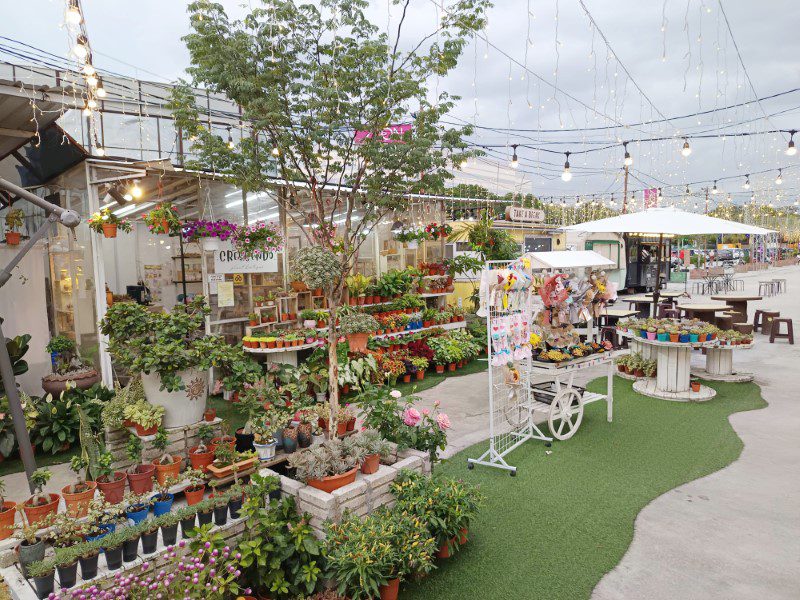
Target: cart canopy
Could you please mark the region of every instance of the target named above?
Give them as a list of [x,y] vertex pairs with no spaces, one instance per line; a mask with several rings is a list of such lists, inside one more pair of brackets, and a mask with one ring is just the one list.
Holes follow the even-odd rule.
[[613,266],[615,262],[594,251],[585,250],[583,251],[557,251],[535,252],[526,253],[523,256],[530,259],[532,269],[565,269],[587,267],[600,267]]

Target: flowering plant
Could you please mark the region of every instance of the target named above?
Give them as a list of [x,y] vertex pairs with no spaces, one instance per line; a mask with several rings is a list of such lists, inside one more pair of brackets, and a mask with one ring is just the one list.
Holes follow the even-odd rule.
[[198,239],[216,237],[223,241],[227,240],[237,232],[237,225],[226,220],[222,219],[214,221],[199,220],[186,223],[183,229],[182,234],[185,241],[197,241]]
[[177,215],[177,208],[170,202],[160,202],[157,206],[144,216],[144,220],[151,233],[160,234],[168,234],[172,231],[181,229],[181,223]]
[[447,414],[439,412],[439,401],[435,401],[432,409],[415,407],[420,398],[410,396],[403,401],[401,393],[397,390],[388,391],[384,388],[371,387],[367,389],[356,399],[364,411],[364,426],[378,431],[384,439],[396,443],[400,449],[409,448],[429,452],[432,461],[437,461],[437,450],[445,450],[447,439],[446,431],[452,426]]
[[401,242],[424,241],[428,236],[426,232],[423,229],[415,227],[405,227],[405,226],[399,230],[393,232],[396,240]]
[[89,228],[96,233],[103,233],[103,225],[115,225],[124,232],[129,233],[132,229],[130,222],[124,219],[121,219],[107,208],[105,208],[91,215],[88,221]]
[[282,237],[277,224],[273,223],[268,223],[260,222],[254,225],[238,228],[233,236],[234,244],[239,251],[248,256],[271,252],[274,253],[280,251],[282,244]]
[[434,222],[427,225],[424,230],[428,237],[432,240],[434,240],[447,237],[452,233],[453,229],[449,224],[444,223],[440,225],[436,225],[438,224]]

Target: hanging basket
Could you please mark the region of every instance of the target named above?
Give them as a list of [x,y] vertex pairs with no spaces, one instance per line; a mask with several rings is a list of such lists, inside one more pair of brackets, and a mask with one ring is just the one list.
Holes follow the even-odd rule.
[[103,223],[102,226],[103,233],[105,238],[117,238],[117,233],[118,225],[115,223]]
[[201,240],[201,246],[203,251],[208,252],[212,252],[216,251],[220,249],[220,241],[218,237],[202,237]]

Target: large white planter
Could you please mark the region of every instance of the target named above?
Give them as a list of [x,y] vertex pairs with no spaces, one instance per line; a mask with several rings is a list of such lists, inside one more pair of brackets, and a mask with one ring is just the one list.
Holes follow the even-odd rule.
[[178,373],[184,384],[184,389],[174,392],[159,389],[161,385],[160,377],[156,372],[141,375],[146,398],[151,404],[165,407],[163,426],[167,428],[181,427],[193,424],[203,419],[208,393],[208,379],[205,371],[194,369],[187,369]]
[[201,246],[203,250],[207,252],[211,252],[216,251],[220,249],[220,239],[217,237],[205,237],[201,239]]

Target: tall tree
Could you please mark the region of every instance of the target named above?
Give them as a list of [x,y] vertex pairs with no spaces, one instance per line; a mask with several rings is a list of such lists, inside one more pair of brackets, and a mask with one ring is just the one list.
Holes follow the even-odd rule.
[[[318,6],[286,0],[265,0],[241,20],[230,19],[220,4],[201,0],[189,4],[191,32],[184,38],[190,54],[193,83],[224,94],[241,107],[244,137],[233,147],[203,124],[188,84],[176,88],[173,99],[175,118],[184,135],[193,140],[198,158],[192,166],[219,171],[247,192],[259,192],[279,183],[286,192],[277,198],[287,215],[299,225],[310,242],[335,250],[342,270],[337,285],[327,292],[332,324],[342,300],[345,278],[363,241],[375,225],[392,211],[404,208],[404,193],[441,193],[452,169],[476,153],[468,151],[464,138],[472,129],[443,126],[439,119],[451,109],[456,98],[444,92],[432,93],[429,84],[455,67],[469,37],[484,26],[489,0],[453,0],[445,3],[429,33],[406,35],[411,0],[393,0],[395,19],[389,34],[370,22],[363,11],[369,6],[366,0],[319,0]],[[338,407],[337,334],[332,326],[329,331],[329,372],[331,413]],[[410,129],[385,132],[391,125],[411,125]],[[278,181],[271,177],[277,167]]]

